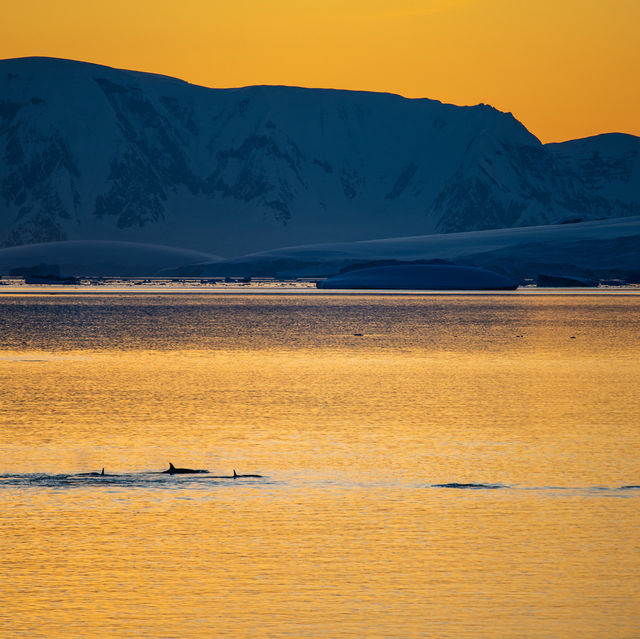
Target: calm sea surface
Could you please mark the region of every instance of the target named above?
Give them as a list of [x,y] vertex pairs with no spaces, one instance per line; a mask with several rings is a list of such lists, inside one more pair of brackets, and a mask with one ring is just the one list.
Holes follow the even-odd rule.
[[[62,638],[289,637],[599,638],[640,638],[640,295],[219,295],[124,295],[104,293],[97,295],[0,295],[0,636]],[[211,474],[172,476],[160,473],[169,463],[211,470]],[[234,471],[264,477],[230,479]]]

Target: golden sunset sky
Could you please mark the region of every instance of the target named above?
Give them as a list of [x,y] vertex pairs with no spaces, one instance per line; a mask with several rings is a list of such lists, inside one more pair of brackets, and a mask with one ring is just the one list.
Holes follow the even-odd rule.
[[4,4],[0,59],[38,55],[76,59],[117,67],[170,75],[208,87],[231,87],[258,84],[277,84],[391,92],[410,97],[426,97],[461,105],[487,103],[513,114],[544,142],[564,140],[613,131],[640,134],[640,0],[137,0],[25,0]]

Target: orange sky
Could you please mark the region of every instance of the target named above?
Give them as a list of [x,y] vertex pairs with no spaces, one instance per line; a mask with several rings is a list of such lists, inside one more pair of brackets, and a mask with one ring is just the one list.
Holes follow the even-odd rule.
[[395,92],[410,97],[427,97],[457,104],[487,103],[513,114],[544,142],[571,139],[613,130],[640,135],[640,0],[322,0],[98,0],[23,0],[3,6],[0,58],[42,55],[89,61],[112,66],[166,74],[207,86],[225,87],[255,84],[280,84]]

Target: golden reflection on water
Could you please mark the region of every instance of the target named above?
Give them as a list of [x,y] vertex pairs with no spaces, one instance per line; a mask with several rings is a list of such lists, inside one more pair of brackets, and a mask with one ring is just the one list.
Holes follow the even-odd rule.
[[[327,297],[94,297],[76,298],[0,298],[0,325],[5,326],[0,357],[0,534],[2,538],[0,636],[33,637],[631,637],[640,629],[639,490],[620,487],[640,484],[638,297]],[[238,472],[263,474],[265,479],[239,480],[137,474],[166,468],[168,461],[225,475]],[[498,485],[495,489],[434,488],[452,482]],[[116,477],[64,479],[103,467]]]

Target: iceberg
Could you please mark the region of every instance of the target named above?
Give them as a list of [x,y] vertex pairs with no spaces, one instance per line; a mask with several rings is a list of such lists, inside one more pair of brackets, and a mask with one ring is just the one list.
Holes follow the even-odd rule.
[[317,283],[317,287],[323,289],[375,289],[398,290],[514,290],[519,286],[516,282],[494,272],[479,268],[442,264],[412,264],[410,265],[394,265],[353,270],[330,277]]
[[592,279],[575,277],[564,275],[556,275],[540,274],[537,278],[537,286],[541,287],[598,287],[598,281]]

